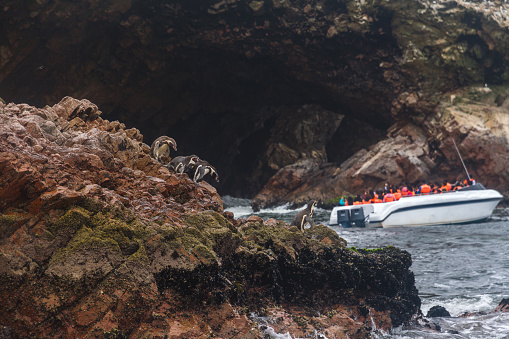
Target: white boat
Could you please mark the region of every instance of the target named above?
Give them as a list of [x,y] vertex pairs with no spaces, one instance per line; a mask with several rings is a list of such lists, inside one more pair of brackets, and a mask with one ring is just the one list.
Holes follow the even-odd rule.
[[456,191],[438,194],[433,194],[407,197],[403,197],[397,201],[391,202],[360,205],[334,207],[331,213],[329,225],[340,225],[344,227],[391,227],[437,225],[465,223],[480,221],[489,218],[497,205],[503,197],[498,191],[484,188],[480,183]]

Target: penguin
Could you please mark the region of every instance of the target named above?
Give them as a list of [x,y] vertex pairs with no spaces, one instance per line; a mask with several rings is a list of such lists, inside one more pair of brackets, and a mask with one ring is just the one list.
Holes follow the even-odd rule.
[[202,181],[207,174],[216,180],[216,182],[219,182],[219,176],[215,168],[206,161],[204,160],[200,160],[193,165],[192,165],[187,168],[186,173],[192,178],[195,183]]
[[200,160],[198,156],[194,155],[189,155],[191,156],[178,156],[172,159],[166,166],[168,169],[172,170],[176,173],[181,174],[183,174],[185,169],[195,164]]
[[177,145],[175,140],[174,139],[167,136],[161,136],[154,141],[151,146],[150,151],[151,156],[160,162],[162,162],[162,160],[161,160],[163,156],[169,156],[170,152],[170,145],[176,152],[177,150]]
[[310,200],[306,208],[298,213],[296,215],[291,223],[291,226],[297,226],[303,233],[304,231],[304,226],[308,223],[314,228],[315,224],[312,218],[314,211],[315,206],[317,205],[318,201],[314,200]]

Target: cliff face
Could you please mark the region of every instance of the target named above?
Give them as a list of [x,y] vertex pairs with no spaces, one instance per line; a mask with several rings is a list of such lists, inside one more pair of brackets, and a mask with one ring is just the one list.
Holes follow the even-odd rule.
[[413,316],[421,312],[409,253],[392,247],[370,251],[346,249],[346,242],[330,229],[321,225],[303,232],[283,222],[255,217],[235,220],[230,213],[223,212],[221,200],[213,187],[206,183],[195,184],[185,175],[173,174],[148,156],[148,148],[137,128],[126,129],[122,123],[103,120],[97,106],[88,101],[67,97],[53,106],[40,109],[24,104],[0,105],[0,300],[0,333],[14,337],[130,337],[208,338],[212,336],[232,338],[261,338],[268,323],[275,331],[301,337],[320,331],[331,337],[365,338],[373,331],[372,326],[386,330],[410,321]]
[[[470,87],[499,86],[493,102],[487,103],[468,95],[470,103],[496,110],[503,106],[509,74],[505,52],[509,48],[507,6],[504,1],[477,2],[460,0],[448,1],[401,0],[368,2],[359,0],[296,1],[282,0],[246,1],[72,1],[46,0],[29,3],[7,0],[0,11],[0,92],[4,100],[38,105],[55,104],[65,95],[93,100],[110,119],[118,119],[141,130],[149,142],[163,134],[170,135],[179,141],[181,155],[194,152],[213,163],[221,174],[220,193],[253,197],[278,170],[302,162],[313,162],[312,167],[345,168],[350,157],[395,142],[401,150],[398,156],[399,167],[376,173],[376,184],[396,178],[392,174],[418,162],[426,164],[418,171],[433,176],[459,177],[462,171],[454,157],[445,157],[435,166],[432,152],[438,149],[447,156],[449,143],[440,132],[445,128],[441,108],[456,91],[467,93]],[[465,142],[461,149],[473,174],[484,182],[504,182],[504,176],[481,163],[484,159],[470,155],[490,150],[470,147],[473,143]],[[393,138],[408,123],[423,139],[414,153],[413,137],[404,145]],[[413,180],[418,174],[399,174],[396,179]],[[359,186],[345,182],[343,191],[354,191]],[[507,139],[500,139],[496,148],[506,149]],[[466,134],[462,132],[456,142],[461,144]],[[507,193],[507,187],[500,183],[497,188]]]

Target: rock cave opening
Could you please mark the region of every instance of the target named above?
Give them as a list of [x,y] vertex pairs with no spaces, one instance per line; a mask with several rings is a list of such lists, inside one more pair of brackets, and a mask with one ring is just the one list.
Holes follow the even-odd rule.
[[[225,12],[224,17],[212,17],[206,6],[195,3],[163,4],[152,2],[146,7],[139,3],[128,10],[90,21],[85,13],[95,13],[93,8],[66,7],[66,12],[78,14],[61,19],[52,12],[33,18],[23,37],[4,26],[0,32],[0,41],[16,41],[19,57],[10,59],[13,42],[2,47],[6,57],[5,72],[0,79],[0,94],[6,101],[23,102],[36,106],[53,105],[67,95],[80,99],[87,99],[98,105],[106,120],[118,120],[128,127],[138,128],[149,146],[158,136],[169,135],[178,141],[178,152],[172,155],[196,154],[216,167],[220,175],[220,184],[212,183],[222,195],[253,197],[276,171],[293,159],[299,159],[299,152],[313,152],[293,147],[291,156],[269,165],[267,140],[271,138],[272,148],[284,144],[275,151],[281,159],[290,140],[278,140],[273,129],[286,124],[304,105],[314,105],[335,115],[344,115],[345,119],[322,145],[327,161],[340,163],[360,149],[368,147],[384,137],[386,128],[394,122],[390,112],[392,90],[387,83],[381,63],[390,68],[399,50],[391,32],[392,10],[380,9],[369,30],[363,33],[348,31],[333,39],[312,27],[307,20],[301,22],[282,7],[253,16],[250,9],[241,16],[235,12]],[[296,30],[279,27],[283,24],[273,19],[288,15],[302,27]],[[322,4],[327,11],[347,12],[346,4],[334,1],[326,1]],[[73,17],[80,25],[69,25]],[[295,127],[305,129],[309,121]],[[177,15],[181,11],[188,11],[189,16]]]

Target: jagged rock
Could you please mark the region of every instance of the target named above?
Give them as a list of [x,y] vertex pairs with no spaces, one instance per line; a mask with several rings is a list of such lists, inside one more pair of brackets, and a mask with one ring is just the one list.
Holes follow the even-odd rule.
[[[303,232],[281,221],[269,220],[265,222],[259,217],[235,220],[230,213],[223,213],[221,200],[214,188],[206,183],[196,184],[185,175],[170,173],[159,163],[146,158],[146,149],[135,131],[128,135],[122,123],[104,120],[88,110],[89,104],[65,98],[57,107],[38,108],[12,104],[0,106],[0,301],[0,333],[14,337],[35,336],[45,338],[63,336],[182,337],[205,338],[211,336],[261,338],[262,333],[252,312],[267,312],[267,319],[279,319],[281,312],[285,314],[288,328],[277,328],[301,336],[309,336],[319,330],[338,336],[368,336],[374,320],[377,327],[386,330],[409,321],[419,311],[420,303],[408,252],[391,247],[357,252],[346,248],[346,242],[326,226],[318,225]],[[29,125],[36,134],[30,135]]]

